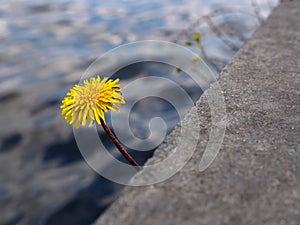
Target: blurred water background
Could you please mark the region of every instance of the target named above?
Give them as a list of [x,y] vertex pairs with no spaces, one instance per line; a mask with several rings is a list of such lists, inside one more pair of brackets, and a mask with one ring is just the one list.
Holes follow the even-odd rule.
[[[185,40],[191,40],[193,32],[201,32],[202,42],[211,64],[219,72],[266,18],[279,2],[275,0],[193,0],[189,1],[179,0],[139,0],[84,1],[58,0],[51,1],[17,0],[8,1],[0,0],[0,125],[0,225],[22,225],[48,224],[83,225],[91,224],[114,200],[123,186],[109,181],[98,175],[84,161],[76,145],[71,127],[66,125],[60,115],[59,104],[66,93],[79,79],[91,62],[107,51],[121,44],[143,40],[165,40],[181,44]],[[152,117],[157,116],[164,118],[170,132],[180,120],[170,104],[160,99],[146,98],[134,106],[130,123],[135,134],[144,139],[149,133],[147,124]],[[138,63],[127,67],[118,72],[119,77],[123,78],[122,87],[130,79],[154,74],[172,79],[183,87],[196,102],[202,92],[193,82],[189,82],[185,75],[168,66],[156,63]],[[154,152],[132,153],[141,164]],[[162,86],[156,85],[157,92],[164,91]],[[196,48],[190,45],[190,49],[200,54]],[[143,91],[143,86],[136,94]],[[99,136],[104,136],[100,129]]]

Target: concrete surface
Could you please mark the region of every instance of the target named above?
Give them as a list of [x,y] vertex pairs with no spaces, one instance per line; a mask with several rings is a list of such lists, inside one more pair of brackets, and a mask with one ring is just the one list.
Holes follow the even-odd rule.
[[[196,111],[192,110],[185,120],[193,133],[193,113],[199,112],[201,123],[201,134],[204,138],[199,141],[197,149],[192,158],[182,170],[168,180],[159,184],[143,187],[126,187],[119,199],[99,218],[95,224],[112,225],[147,224],[183,225],[300,225],[300,65],[300,1],[284,1],[258,30],[253,37],[236,55],[230,64],[225,67],[220,77],[219,82],[224,92],[227,107],[228,125],[222,147],[217,157],[211,166],[202,173],[198,171],[198,165],[207,142],[208,133],[210,125],[210,112],[204,95],[198,102]],[[147,163],[154,163],[167,156],[169,151],[174,148],[180,127],[177,127]]]

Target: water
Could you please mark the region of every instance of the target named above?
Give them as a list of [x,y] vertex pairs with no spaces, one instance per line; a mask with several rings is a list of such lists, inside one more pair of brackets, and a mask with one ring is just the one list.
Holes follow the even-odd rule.
[[[77,82],[90,63],[107,51],[121,44],[142,40],[165,40],[180,43],[186,39],[191,40],[192,33],[200,31],[202,35],[202,42],[212,67],[218,71],[226,64],[251,35],[277,4],[278,0],[255,0],[229,1],[220,0],[208,1],[158,0],[88,1],[70,1],[66,0],[44,1],[7,1],[1,0],[0,5],[0,116],[1,126],[0,139],[0,224],[48,224],[82,225],[91,224],[116,197],[122,186],[109,181],[96,174],[83,160],[74,140],[71,128],[65,124],[60,115],[59,105],[66,92]],[[170,104],[160,99],[146,98],[133,107],[130,123],[133,131],[139,138],[146,138],[149,134],[148,123],[150,119],[156,116],[164,118],[170,132],[179,120],[177,114]],[[195,102],[202,92],[184,73],[177,73],[174,68],[156,63],[139,63],[126,67],[117,73],[123,75],[122,85],[137,77],[153,75],[162,76],[179,83],[190,95]],[[142,164],[152,152],[135,153],[135,158]],[[157,86],[157,92],[164,91],[162,87]],[[132,96],[139,96],[140,89]],[[190,47],[194,52],[199,53],[196,48]]]

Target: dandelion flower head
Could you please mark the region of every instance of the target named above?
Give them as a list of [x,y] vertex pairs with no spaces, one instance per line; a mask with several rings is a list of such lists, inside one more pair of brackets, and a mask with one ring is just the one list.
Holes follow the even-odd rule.
[[122,97],[121,92],[120,83],[118,85],[119,79],[112,80],[105,77],[101,80],[100,76],[97,76],[84,81],[83,85],[76,85],[68,92],[66,97],[62,101],[61,107],[62,111],[61,113],[68,124],[74,124],[75,128],[78,128],[80,125],[85,126],[87,122],[90,128],[91,127],[95,119],[98,124],[101,124],[100,117],[105,123],[104,113],[110,110],[117,111],[118,113],[119,109],[118,106],[125,103],[123,96]]

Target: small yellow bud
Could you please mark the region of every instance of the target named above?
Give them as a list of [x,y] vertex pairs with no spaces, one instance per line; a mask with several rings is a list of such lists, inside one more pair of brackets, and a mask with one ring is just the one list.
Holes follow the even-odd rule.
[[201,36],[200,32],[196,32],[196,34],[195,32],[193,37],[196,42],[199,42],[201,40]]
[[197,54],[195,54],[193,58],[193,62],[194,60],[195,62],[200,60],[201,59],[199,55]]
[[188,46],[192,46],[194,44],[190,41],[185,40],[183,43],[184,45]]

